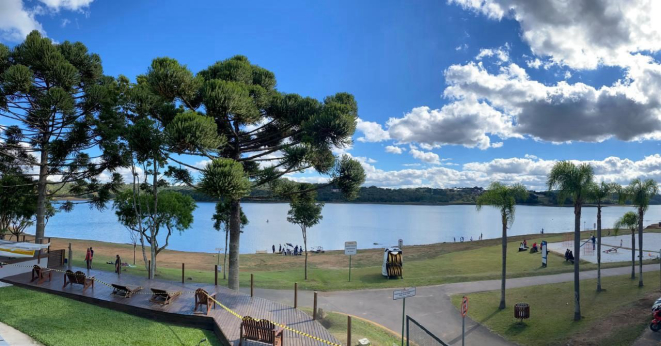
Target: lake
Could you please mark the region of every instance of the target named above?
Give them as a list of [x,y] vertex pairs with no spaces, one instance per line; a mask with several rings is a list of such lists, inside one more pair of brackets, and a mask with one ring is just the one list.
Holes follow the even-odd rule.
[[[471,237],[476,241],[482,232],[484,239],[497,238],[501,235],[500,215],[497,209],[486,207],[479,212],[471,205],[431,206],[405,205],[356,204],[326,204],[323,210],[323,219],[320,224],[308,229],[308,247],[321,246],[327,250],[343,249],[345,241],[358,241],[358,248],[374,248],[397,244],[399,238],[403,239],[405,245],[414,245],[453,241],[462,236],[468,241]],[[240,247],[241,253],[254,253],[259,250],[270,250],[272,244],[277,245],[287,243],[302,245],[301,228],[286,221],[289,205],[284,203],[243,203],[243,209],[250,222],[243,230]],[[70,213],[60,212],[51,219],[46,228],[46,236],[94,240],[121,243],[130,243],[129,231],[119,224],[113,209],[101,211],[80,204]],[[545,233],[567,232],[573,230],[573,208],[567,207],[517,206],[514,223],[508,231],[508,235],[539,233],[543,228]],[[194,215],[194,223],[191,229],[171,235],[169,249],[182,251],[215,252],[215,248],[224,247],[224,232],[215,232],[211,218],[215,209],[215,203],[198,203]],[[615,206],[602,208],[603,228],[610,228],[618,217],[634,208],[623,206]],[[581,226],[592,230],[596,221],[596,207],[583,207]],[[645,218],[645,225],[661,221],[661,205],[650,206]],[[28,233],[35,233],[33,228]]]

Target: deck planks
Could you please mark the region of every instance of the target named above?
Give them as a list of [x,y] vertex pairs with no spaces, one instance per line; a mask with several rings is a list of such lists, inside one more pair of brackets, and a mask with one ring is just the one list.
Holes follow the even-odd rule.
[[[303,312],[292,307],[268,300],[235,292],[224,287],[207,284],[189,283],[185,284],[156,279],[149,279],[126,274],[119,275],[110,272],[77,268],[71,268],[74,272],[79,270],[97,279],[94,288],[89,288],[83,293],[81,285],[69,285],[63,289],[64,273],[54,272],[51,283],[47,281],[40,285],[30,281],[31,275],[27,273],[4,278],[1,280],[18,286],[30,288],[145,317],[152,318],[162,321],[201,328],[215,331],[221,343],[233,346],[239,344],[240,328],[240,319],[217,305],[207,317],[204,312],[193,313],[194,305],[194,291],[198,288],[202,288],[211,293],[215,291],[217,300],[240,315],[269,320],[334,343],[339,344],[338,340],[319,323]],[[150,287],[173,291],[182,291],[182,295],[174,300],[168,305],[162,305],[150,302],[151,294]],[[286,346],[321,346],[327,344],[298,334],[285,329],[284,342]],[[130,286],[142,286],[142,290],[129,299],[112,294],[112,288],[101,283],[120,284]],[[248,346],[265,344],[247,341],[242,344]]]

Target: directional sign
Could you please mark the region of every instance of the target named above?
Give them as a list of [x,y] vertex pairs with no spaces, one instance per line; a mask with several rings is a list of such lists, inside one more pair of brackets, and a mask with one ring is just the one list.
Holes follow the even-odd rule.
[[349,242],[345,242],[345,255],[356,255],[357,253],[357,242],[355,241],[347,241]]
[[465,317],[468,311],[468,297],[464,296],[462,300],[461,309],[461,313],[462,317]]
[[399,290],[394,290],[393,293],[393,300],[408,298],[412,297],[416,295],[416,288],[414,287],[409,287],[411,288],[406,288]]

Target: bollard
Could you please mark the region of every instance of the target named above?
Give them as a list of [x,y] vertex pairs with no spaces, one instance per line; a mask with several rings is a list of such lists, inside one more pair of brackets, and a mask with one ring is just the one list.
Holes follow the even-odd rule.
[[218,265],[214,265],[214,280],[215,286],[219,285],[217,284],[218,278]]
[[351,328],[352,330],[351,323],[351,316],[347,316],[348,320],[347,321],[347,345],[352,345],[351,338]]
[[314,294],[313,311],[313,320],[316,320],[317,312],[317,293],[315,290]]
[[295,283],[294,290],[295,291],[294,298],[294,307],[296,310],[297,306],[297,283]]
[[251,298],[254,297],[254,276],[255,275],[251,274],[251,285],[250,292]]
[[151,279],[151,260],[148,260],[148,279]]
[[185,282],[185,277],[184,279],[185,274],[184,263],[182,263],[182,284],[186,283]]

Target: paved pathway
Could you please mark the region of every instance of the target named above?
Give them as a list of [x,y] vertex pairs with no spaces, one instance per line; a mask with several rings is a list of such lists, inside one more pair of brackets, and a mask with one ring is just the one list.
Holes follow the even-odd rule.
[[0,346],[32,346],[43,345],[30,337],[11,327],[5,324],[0,322]]
[[[406,312],[449,345],[461,345],[461,316],[451,303],[450,296],[456,294],[466,294],[500,289],[500,280],[470,282],[421,287],[417,288],[417,296],[407,300]],[[362,317],[377,323],[397,333],[401,333],[402,319],[402,302],[392,300],[392,289],[374,289],[370,290],[326,292],[320,292],[318,298],[318,306],[328,311],[335,311]],[[471,320],[466,319],[466,345],[511,345],[506,340]],[[513,288],[573,281],[573,272],[559,274],[530,277],[507,279],[507,288]],[[255,295],[286,304],[293,305],[293,291],[286,290],[255,289]],[[630,274],[631,267],[602,269],[602,277],[625,275]],[[299,306],[311,306],[313,301],[313,293],[309,291],[299,291]],[[580,274],[581,280],[597,278],[597,271],[585,271]],[[659,264],[643,265],[643,272],[659,271]],[[661,340],[661,332],[650,336],[658,344]]]

